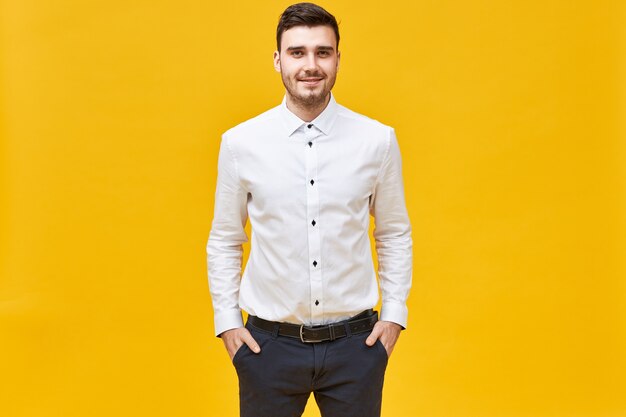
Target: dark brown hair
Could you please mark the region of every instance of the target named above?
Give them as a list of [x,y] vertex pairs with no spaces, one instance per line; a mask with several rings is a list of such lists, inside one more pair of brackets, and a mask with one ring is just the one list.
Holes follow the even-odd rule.
[[282,33],[287,30],[297,26],[306,26],[310,27],[319,26],[329,26],[334,30],[338,47],[340,37],[339,34],[338,24],[334,16],[321,7],[315,4],[306,2],[290,5],[280,16],[276,36],[278,50],[280,53]]

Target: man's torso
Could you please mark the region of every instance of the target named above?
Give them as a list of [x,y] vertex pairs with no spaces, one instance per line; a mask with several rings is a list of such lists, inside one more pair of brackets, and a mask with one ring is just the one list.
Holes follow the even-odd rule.
[[382,164],[390,145],[391,128],[343,107],[332,100],[326,110],[308,126],[282,105],[272,109],[229,130],[223,135],[236,162],[240,184],[247,195],[247,210],[252,229],[250,256],[242,277],[239,299],[241,309],[268,320],[312,324],[322,324],[344,319],[374,306],[378,300],[378,288],[372,260],[369,234],[370,202]]

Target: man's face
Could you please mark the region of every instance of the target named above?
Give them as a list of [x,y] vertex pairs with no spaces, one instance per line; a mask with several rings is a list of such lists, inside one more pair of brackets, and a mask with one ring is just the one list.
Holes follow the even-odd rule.
[[288,95],[293,101],[304,107],[315,107],[324,103],[335,82],[339,62],[340,54],[337,50],[335,34],[332,28],[328,26],[297,26],[283,32],[281,40],[281,51],[274,51],[274,68],[280,73]]

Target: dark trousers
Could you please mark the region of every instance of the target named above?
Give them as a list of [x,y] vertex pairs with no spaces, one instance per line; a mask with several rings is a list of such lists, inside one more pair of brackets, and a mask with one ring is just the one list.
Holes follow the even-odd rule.
[[304,343],[296,339],[273,334],[246,323],[246,327],[262,348],[259,354],[253,353],[244,343],[232,359],[239,378],[240,417],[300,417],[312,391],[323,417],[380,417],[384,375],[388,360],[386,351],[379,339],[372,348],[364,344],[369,332],[355,334],[332,341],[316,343]]

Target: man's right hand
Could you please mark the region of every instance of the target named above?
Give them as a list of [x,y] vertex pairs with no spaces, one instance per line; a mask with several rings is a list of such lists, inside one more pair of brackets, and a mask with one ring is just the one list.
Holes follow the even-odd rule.
[[244,343],[255,353],[260,353],[260,347],[246,327],[239,328],[231,329],[221,333],[220,337],[221,337],[231,360],[232,361],[235,354]]

